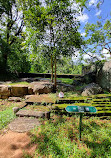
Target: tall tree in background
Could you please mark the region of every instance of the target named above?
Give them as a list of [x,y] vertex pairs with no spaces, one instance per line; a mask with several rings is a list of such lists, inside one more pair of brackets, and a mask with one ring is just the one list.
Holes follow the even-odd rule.
[[85,53],[90,52],[90,54],[89,55],[97,61],[98,60],[105,59],[105,56],[109,56],[108,55],[109,53],[110,55],[109,55],[111,58],[111,21],[110,19],[108,19],[104,22],[103,26],[100,21],[99,22],[98,20],[96,24],[93,24],[87,23],[85,27],[86,39],[86,44],[83,50],[83,54],[85,50]]
[[23,18],[23,14],[18,11],[18,7],[16,1],[14,0],[1,0],[0,3],[0,19],[1,17],[0,26],[0,63],[1,61],[0,68],[1,66],[0,70],[2,73],[6,73],[8,68],[8,58],[11,53],[14,52],[14,44],[16,44],[17,40],[20,39],[20,40],[24,38],[24,36],[22,32],[24,25]]
[[55,80],[54,82],[56,87],[56,57],[57,59],[61,55],[65,56],[74,54],[75,50],[80,48],[82,43],[82,40],[79,32],[77,31],[79,27],[79,23],[77,19],[76,18],[79,13],[80,9],[79,4],[76,8],[75,1],[63,0],[45,0],[41,2],[32,0],[26,1],[28,0],[24,0],[22,1],[18,1],[22,3],[21,4],[25,17],[25,22],[29,29],[30,27],[29,31],[33,30],[33,35],[37,40],[36,47],[46,48],[47,49],[43,49],[43,52],[48,54],[51,60],[52,77],[52,83],[53,81],[53,68],[55,64]]

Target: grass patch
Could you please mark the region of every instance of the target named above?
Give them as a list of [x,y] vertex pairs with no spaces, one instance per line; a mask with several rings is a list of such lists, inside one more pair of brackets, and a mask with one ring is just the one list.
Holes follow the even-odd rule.
[[45,111],[43,112],[48,111],[50,110],[49,106],[46,106],[34,104],[33,105],[29,105],[24,108],[24,110],[28,110],[41,111]]
[[59,80],[63,83],[68,84],[72,84],[73,83],[73,79],[65,78],[57,78],[57,80]]
[[79,138],[79,117],[75,116],[71,117],[63,116],[64,117],[58,116],[52,116],[54,117],[50,120],[45,122],[40,128],[40,129],[36,128],[31,131],[31,144],[37,144],[37,148],[34,154],[34,158],[38,155],[42,158],[42,157],[47,158],[47,157],[56,158],[79,158],[77,157],[84,158],[101,158],[99,157],[109,158],[111,155],[111,141],[110,137],[111,133],[111,122],[108,120],[101,120],[97,118],[92,117],[87,119],[86,117],[83,117],[83,123],[82,140],[80,143]]
[[0,111],[0,130],[4,128],[6,126],[7,126],[8,123],[15,118],[15,116],[12,109],[13,107],[12,105],[11,107],[4,109],[6,110]]
[[14,82],[9,84],[10,85],[19,85],[17,84],[21,85],[19,84],[24,85],[29,85],[29,83],[27,82]]

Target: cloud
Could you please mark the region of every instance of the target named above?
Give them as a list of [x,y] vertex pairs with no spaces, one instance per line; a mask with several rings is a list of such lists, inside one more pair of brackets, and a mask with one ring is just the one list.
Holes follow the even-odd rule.
[[94,15],[99,16],[101,14],[101,10],[100,10]]
[[79,17],[78,15],[78,20],[81,22],[86,23],[88,21],[89,17],[85,12],[83,15],[82,13]]
[[97,0],[90,0],[89,2],[89,6],[93,6],[92,5],[96,6],[97,4]]
[[87,33],[83,32],[82,31],[81,36],[85,36],[86,34]]
[[105,59],[106,58],[107,59],[111,57],[109,51],[107,49],[103,49],[102,52],[101,52]]

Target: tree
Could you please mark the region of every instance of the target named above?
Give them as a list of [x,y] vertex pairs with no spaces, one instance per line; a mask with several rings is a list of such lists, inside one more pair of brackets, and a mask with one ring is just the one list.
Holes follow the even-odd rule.
[[41,1],[44,3],[41,3],[38,1],[31,0],[27,1],[25,0],[20,2],[23,10],[25,21],[29,29],[30,27],[29,32],[31,29],[33,33],[32,36],[36,37],[37,44],[36,42],[36,47],[39,47],[44,48],[42,52],[47,53],[51,60],[52,76],[52,83],[53,81],[53,68],[55,64],[55,79],[54,83],[56,88],[56,58],[60,56],[61,55],[65,56],[74,54],[75,50],[75,48],[78,49],[81,47],[82,41],[81,37],[79,32],[77,31],[79,27],[79,23],[77,19],[76,18],[77,14],[79,14],[79,10],[77,8],[72,7],[75,2],[76,1],[62,0],[47,0]]
[[91,52],[92,54],[96,54],[96,57],[99,61],[101,56],[101,58],[104,58],[104,54],[103,53],[106,49],[106,53],[111,55],[111,19],[108,20],[108,19],[104,22],[103,26],[100,21],[96,21],[98,22],[95,24],[91,24],[87,23],[85,27],[86,37],[86,46],[84,50],[86,51],[84,52]]
[[14,48],[14,44],[16,44],[19,37],[20,39],[22,38],[23,40],[25,36],[24,35],[22,32],[24,25],[23,18],[23,14],[18,11],[18,7],[16,1],[14,0],[1,0],[0,3],[0,19],[1,17],[0,26],[1,26],[0,33],[0,58],[2,67],[1,68],[1,72],[6,73],[8,69],[8,59],[10,55],[11,55],[13,51],[11,50]]

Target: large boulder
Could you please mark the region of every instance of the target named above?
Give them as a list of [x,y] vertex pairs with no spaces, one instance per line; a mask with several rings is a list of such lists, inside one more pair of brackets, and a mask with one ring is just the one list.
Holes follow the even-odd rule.
[[40,94],[47,93],[45,94],[53,92],[54,84],[50,82],[34,82],[33,84],[32,82],[33,88],[34,95],[35,94]]
[[106,62],[105,62],[103,66],[99,71],[97,75],[97,83],[104,89],[106,89],[110,91],[111,93],[111,60]]
[[81,95],[84,96],[88,96],[98,94],[102,92],[102,88],[97,84],[96,83],[93,83],[89,84],[85,87],[84,88]]
[[28,86],[20,85],[15,85],[11,87],[11,96],[18,97],[20,97],[28,94]]
[[74,91],[74,86],[69,84],[62,83],[58,83],[57,86],[57,91],[64,91],[62,92]]
[[0,85],[0,98],[5,99],[9,97],[10,95],[10,88],[8,86],[4,85]]

